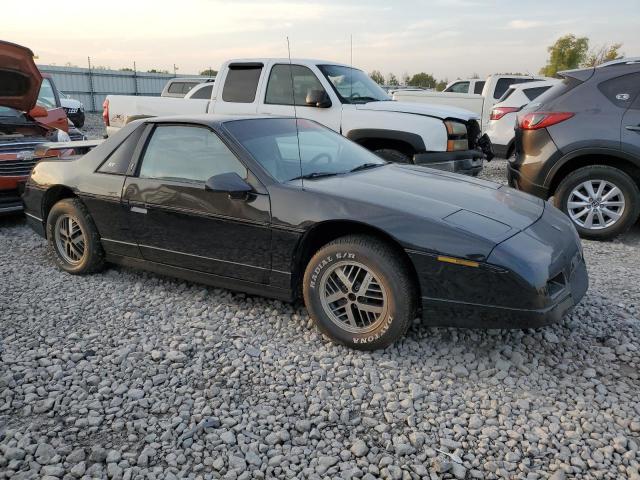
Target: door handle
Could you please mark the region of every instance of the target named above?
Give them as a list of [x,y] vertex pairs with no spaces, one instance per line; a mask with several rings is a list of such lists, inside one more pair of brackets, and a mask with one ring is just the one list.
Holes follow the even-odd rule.
[[131,212],[143,214],[147,214],[147,209],[145,208],[133,206],[130,208]]
[[627,130],[632,131],[640,132],[640,125],[635,125],[637,126],[631,125],[629,125],[625,127]]

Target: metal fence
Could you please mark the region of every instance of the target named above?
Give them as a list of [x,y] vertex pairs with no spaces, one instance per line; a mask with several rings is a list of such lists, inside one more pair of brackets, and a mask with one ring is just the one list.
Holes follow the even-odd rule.
[[175,75],[169,74],[87,68],[44,65],[37,66],[41,72],[51,75],[58,89],[83,103],[87,111],[101,111],[105,97],[110,94],[155,96],[159,96],[168,80],[176,77],[205,78],[198,75]]

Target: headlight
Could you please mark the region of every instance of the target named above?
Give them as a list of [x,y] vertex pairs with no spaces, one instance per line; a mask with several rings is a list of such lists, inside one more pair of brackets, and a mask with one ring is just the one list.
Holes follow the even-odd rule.
[[462,151],[470,149],[467,135],[467,128],[466,124],[452,120],[446,120],[444,123],[447,130],[447,151]]
[[57,137],[57,141],[60,142],[67,142],[71,141],[71,139],[67,132],[65,132],[62,130],[58,130]]

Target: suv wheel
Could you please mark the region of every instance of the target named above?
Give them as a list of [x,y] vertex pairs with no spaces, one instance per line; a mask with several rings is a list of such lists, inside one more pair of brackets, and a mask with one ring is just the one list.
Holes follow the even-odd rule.
[[607,166],[589,166],[578,169],[567,176],[560,184],[555,195],[556,206],[566,213],[571,219],[582,237],[597,240],[606,240],[611,239],[627,231],[636,221],[640,213],[640,192],[631,177],[624,172],[616,168]]
[[305,303],[319,330],[335,342],[363,350],[372,350],[386,347],[404,335],[416,314],[416,289],[409,275],[407,267],[398,257],[397,253],[385,243],[371,236],[355,235],[340,238],[322,247],[309,262],[304,275],[303,291]]

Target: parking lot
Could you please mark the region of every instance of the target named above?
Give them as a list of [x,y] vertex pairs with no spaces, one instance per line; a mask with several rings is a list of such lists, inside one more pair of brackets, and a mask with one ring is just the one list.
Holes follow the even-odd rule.
[[[0,346],[0,478],[375,478],[611,478],[640,478],[640,273],[640,227],[615,242],[583,242],[591,284],[587,296],[561,324],[537,330],[483,331],[425,327],[416,322],[405,337],[384,351],[360,352],[333,345],[316,332],[304,307],[212,288],[119,267],[94,276],[71,276],[58,270],[47,253],[45,241],[34,234],[20,217],[0,219],[0,297],[2,316]],[[504,182],[505,160],[496,160],[486,166],[483,177]],[[86,120],[90,135],[100,136],[99,116]]]

